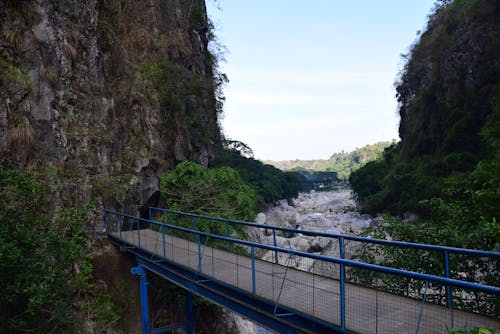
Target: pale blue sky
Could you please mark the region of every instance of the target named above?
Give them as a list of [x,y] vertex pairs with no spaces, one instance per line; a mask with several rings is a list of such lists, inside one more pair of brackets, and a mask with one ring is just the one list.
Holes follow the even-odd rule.
[[226,98],[224,117],[222,121],[223,131],[228,138],[245,142],[253,149],[256,158],[273,160],[327,158],[333,153],[343,150],[347,151],[379,141],[398,138],[397,129],[399,120],[393,84],[403,64],[400,55],[406,52],[417,36],[416,32],[423,29],[434,0],[219,0],[215,2],[208,0],[209,14],[214,22],[219,40],[228,50],[225,55],[227,62],[221,64],[222,71],[228,75],[230,81],[224,91]]

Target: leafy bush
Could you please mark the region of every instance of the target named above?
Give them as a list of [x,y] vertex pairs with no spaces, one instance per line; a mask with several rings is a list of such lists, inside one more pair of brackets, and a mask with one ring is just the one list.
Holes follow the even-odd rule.
[[464,327],[461,327],[448,329],[448,334],[494,334],[495,330],[490,328],[484,327],[475,327],[468,330],[465,325]]
[[[282,199],[291,199],[298,196],[299,191],[302,191],[307,184],[307,180],[299,173],[293,172],[284,172],[270,165],[265,164],[250,157],[245,157],[238,151],[234,149],[227,149],[216,159],[212,162],[212,166],[217,167],[224,166],[228,166],[237,170],[242,179],[254,188],[257,194],[259,207],[267,203],[275,203]],[[249,149],[246,145],[240,143],[244,148]]]
[[[500,213],[500,194],[498,186],[500,182],[500,154],[490,159],[481,161],[472,172],[450,177],[445,181],[442,196],[420,202],[421,206],[426,207],[429,214],[425,219],[412,223],[392,218],[387,216],[385,225],[368,232],[374,237],[421,243],[444,245],[453,247],[499,251],[500,225],[497,220]],[[442,252],[427,252],[383,246],[371,245],[363,248],[357,255],[365,261],[382,265],[431,274],[443,275],[444,271]],[[495,286],[499,285],[500,260],[476,256],[459,255],[450,253],[451,278],[453,278]],[[408,282],[393,276],[382,276],[353,269],[351,279],[364,285],[376,285],[383,289],[388,289],[392,292],[416,297],[422,287],[422,282]],[[495,296],[481,293],[472,294],[463,292],[470,297],[453,299],[453,303],[455,307],[493,316],[500,314],[500,302]],[[434,287],[436,302],[443,302],[444,286]]]
[[166,173],[162,179],[160,184],[161,190],[166,207],[192,213],[223,217],[232,219],[253,220],[256,213],[256,195],[253,189],[246,184],[235,170],[229,167],[211,168],[206,168],[198,164],[190,162],[183,162],[178,164],[175,170]]
[[[256,202],[256,193],[250,186],[246,184],[235,170],[229,167],[211,168],[206,168],[198,164],[190,162],[181,162],[174,171],[167,172],[161,180],[160,187],[165,207],[175,210],[203,215],[239,220],[252,221],[257,213]],[[227,231],[225,224],[204,219],[196,219],[196,229],[200,231],[225,236]],[[240,238],[246,238],[242,225],[229,225],[231,235]],[[191,229],[195,227],[192,219],[188,218],[176,217],[175,225],[186,227]],[[210,240],[210,246],[226,248],[226,243],[219,240]],[[181,237],[193,239],[193,235],[177,234]]]
[[322,191],[334,190],[341,189],[345,188],[346,185],[344,181],[338,178],[338,174],[336,172],[328,171],[313,171],[315,172],[307,171],[299,171],[293,170],[297,173],[306,178],[301,182],[302,186],[302,191],[309,191],[313,189],[315,190]]
[[49,220],[42,210],[45,208],[43,187],[18,171],[7,170],[0,166],[0,280],[2,284],[0,291],[0,332],[41,331],[63,332],[73,326],[74,301],[84,286],[86,271],[79,273],[75,271],[75,264],[84,260],[87,250],[87,236],[83,229],[85,214],[85,210],[69,208],[61,210],[54,220]]

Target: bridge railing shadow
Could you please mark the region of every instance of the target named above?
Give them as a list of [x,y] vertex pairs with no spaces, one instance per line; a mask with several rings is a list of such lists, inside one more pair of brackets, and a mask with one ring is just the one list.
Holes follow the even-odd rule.
[[[300,312],[357,332],[383,332],[383,325],[401,326],[400,315],[406,313],[412,320],[408,328],[402,328],[400,332],[414,331],[416,322],[424,328],[434,326],[430,318],[437,315],[424,312],[423,304],[442,304],[440,320],[449,327],[465,325],[453,321],[465,319],[463,315],[454,320],[453,310],[464,309],[492,317],[493,324],[498,322],[500,288],[496,284],[489,285],[479,281],[485,277],[462,277],[450,267],[450,256],[468,256],[491,259],[493,266],[500,257],[500,253],[373,239],[300,230],[197,215],[156,208],[150,208],[150,219],[144,219],[106,210],[105,219],[108,234],[123,242],[123,248],[136,247],[143,248],[197,271],[203,277],[220,281],[276,303],[275,313],[279,316],[292,312]],[[395,248],[405,256],[406,252],[412,251],[422,258],[429,258],[433,253],[442,255],[443,267],[431,264],[429,272],[420,272],[397,267],[398,263],[390,263],[394,267],[377,264],[377,258],[384,247],[390,249]],[[304,236],[324,238],[328,247],[321,252],[310,252],[298,251],[277,242],[281,236],[292,237],[300,233]],[[237,238],[242,226],[266,230],[269,237],[262,241],[250,241]],[[363,260],[355,250],[360,249],[370,253],[373,257],[372,262]],[[408,304],[398,299],[398,295],[422,301],[422,310],[419,303]],[[400,310],[388,311],[388,304],[399,305]],[[364,321],[359,318],[360,309],[369,316]],[[360,291],[357,285],[374,289]],[[474,318],[467,318],[468,324],[474,324]]]

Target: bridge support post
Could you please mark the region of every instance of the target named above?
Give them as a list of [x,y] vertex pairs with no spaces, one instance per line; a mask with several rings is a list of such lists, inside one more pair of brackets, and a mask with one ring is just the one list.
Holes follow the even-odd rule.
[[141,306],[142,334],[151,334],[151,325],[149,319],[148,301],[147,286],[147,281],[146,270],[140,266],[136,266],[131,269],[131,274],[140,276],[140,288]]
[[191,292],[186,290],[186,303],[185,301],[186,321],[185,327],[186,329],[186,334],[194,334],[195,317],[194,314],[192,304],[192,294]]

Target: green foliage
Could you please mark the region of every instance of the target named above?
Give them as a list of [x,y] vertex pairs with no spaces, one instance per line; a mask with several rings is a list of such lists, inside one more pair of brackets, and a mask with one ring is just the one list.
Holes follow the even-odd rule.
[[[256,192],[246,184],[235,170],[229,167],[211,168],[206,168],[198,164],[190,162],[181,162],[173,171],[167,172],[161,180],[160,185],[163,200],[167,208],[192,213],[223,218],[252,221],[257,213],[256,202]],[[196,223],[196,229],[201,231],[226,236],[226,228],[224,224],[199,219]],[[230,226],[232,235],[236,234],[240,239],[245,237],[241,226]],[[177,220],[176,225],[184,226],[190,228],[194,227],[192,219],[186,219],[185,221]],[[217,241],[211,241],[211,244],[217,246],[224,243]]]
[[0,55],[0,86],[14,94],[23,92],[33,93],[34,89],[33,83],[30,77],[25,69],[9,61],[5,58]]
[[352,172],[357,170],[369,162],[379,159],[382,156],[383,150],[395,142],[383,141],[385,142],[379,142],[375,144],[365,146],[348,153],[335,153],[329,159],[325,170],[330,171],[336,171],[340,179],[347,180]]
[[[447,222],[446,226],[432,222],[423,222],[412,224],[392,218],[386,216],[386,225],[374,231],[366,231],[372,237],[383,239],[388,237],[392,240],[399,240],[420,243],[442,244],[463,247],[465,242],[483,249],[483,239],[488,245],[492,242],[494,237],[491,231],[487,226],[483,226],[475,231],[473,226],[469,227],[460,226],[461,230],[456,230],[454,224]],[[372,244],[362,247],[354,257],[369,263],[411,271],[441,276],[444,275],[444,262],[442,252],[400,248]],[[500,269],[500,261],[496,259],[450,253],[450,260],[451,278],[494,286],[498,286],[500,282],[497,274]],[[398,276],[378,273],[357,269],[353,269],[348,272],[348,278],[352,282],[400,295],[416,298],[421,298],[421,294],[425,285],[425,281],[405,279]],[[494,317],[500,313],[500,304],[495,295],[483,293],[474,293],[466,290],[452,288],[452,301],[454,308],[482,314]],[[430,283],[431,292],[427,297],[428,302],[445,306],[446,292],[444,285]],[[468,297],[459,298],[462,294]]]
[[345,188],[345,182],[338,178],[337,172],[327,171],[316,171],[314,172],[308,171],[292,170],[295,172],[305,178],[305,180],[301,181],[302,187],[301,191],[309,191],[313,189],[318,191],[322,191],[335,190]]
[[475,327],[468,330],[466,325],[465,327],[460,327],[448,329],[447,332],[449,334],[494,334],[495,330],[491,328],[483,327]]
[[203,26],[205,23],[205,13],[203,9],[198,5],[194,3],[191,7],[190,18],[191,24],[196,27]]
[[131,189],[130,182],[133,176],[132,174],[125,173],[116,175],[101,174],[94,177],[93,188],[93,192],[94,196],[100,196],[105,199],[113,198],[117,198],[125,196]]
[[[224,166],[228,166],[237,170],[242,179],[254,188],[258,196],[258,203],[260,207],[267,203],[275,203],[282,199],[291,199],[297,196],[299,192],[306,186],[306,180],[300,173],[292,172],[284,172],[270,165],[265,164],[250,157],[245,157],[238,150],[232,149],[227,149],[217,158],[211,163],[213,167]],[[246,152],[250,152],[248,146],[244,145],[235,145],[233,141],[231,144],[235,147],[243,148]]]
[[75,272],[75,263],[79,263],[86,255],[87,236],[83,229],[85,218],[85,210],[70,208],[62,209],[53,221],[48,220],[43,212],[44,200],[41,186],[19,172],[7,170],[0,166],[0,259],[0,280],[2,284],[0,291],[0,318],[0,332],[14,332],[35,330],[39,332],[50,331],[66,332],[72,328],[73,303],[88,276],[88,271]]
[[[500,62],[497,56],[500,51],[500,30],[497,22],[497,6],[489,1],[474,0],[470,1],[444,1],[437,4],[419,41],[411,47],[409,54],[405,56],[407,60],[396,87],[401,119],[399,132],[402,141],[384,153],[384,161],[368,165],[351,175],[351,183],[363,205],[363,210],[372,213],[384,211],[397,215],[411,210],[425,216],[430,214],[429,200],[433,198],[451,198],[442,189],[449,189],[451,178],[463,178],[473,171],[481,161],[488,160],[499,150],[500,98]],[[482,210],[475,210],[476,214],[482,215]],[[453,196],[460,196],[456,191]],[[370,179],[370,175],[377,176]]]
[[420,202],[430,209],[430,221],[436,225],[436,229],[442,228],[441,234],[435,237],[441,242],[452,246],[493,250],[498,247],[497,243],[500,238],[500,224],[496,221],[500,215],[500,186],[500,154],[496,154],[492,159],[482,160],[472,172],[449,177],[445,182],[441,197]]
[[234,169],[228,167],[212,168],[205,168],[198,164],[190,162],[183,162],[178,164],[175,170],[167,173],[161,180],[161,189],[165,203],[167,207],[175,207],[180,210],[193,213],[210,215],[234,219],[252,220],[257,211],[255,206],[256,198],[255,192],[245,183]]
[[[211,103],[215,103],[214,92],[214,83],[202,81],[198,74],[194,73],[181,65],[167,60],[157,62],[141,64],[139,71],[145,78],[152,80],[153,84],[152,88],[157,94],[165,122],[172,133],[176,133],[179,128],[184,127],[194,144],[204,143],[208,143],[212,135],[211,131],[210,122],[214,117],[210,117],[203,102]],[[150,87],[146,88],[146,94],[151,96]],[[215,114],[215,105],[212,106]]]
[[[82,316],[96,320],[94,328],[98,333],[113,324],[124,312],[126,305],[115,301],[101,284],[93,282],[93,268],[90,253],[90,239],[85,229],[88,224],[87,213],[91,205],[84,208],[62,207],[52,220],[45,211],[48,205],[44,186],[20,172],[6,169],[0,165],[0,278],[2,285],[0,292],[0,333],[25,332],[50,332],[64,333],[81,332]],[[77,301],[85,301],[77,311],[75,307]],[[125,296],[127,292],[122,289]]]
[[[500,213],[499,202],[500,204],[500,155],[496,154],[494,158],[481,161],[472,172],[450,177],[445,180],[441,196],[420,202],[421,206],[426,207],[429,214],[424,220],[411,223],[386,216],[386,224],[374,230],[367,230],[373,237],[421,243],[444,245],[453,247],[499,251],[500,225],[497,220]],[[442,275],[444,271],[442,254],[438,252],[426,252],[409,249],[400,249],[384,246],[371,245],[362,249],[358,255],[363,260],[372,263],[419,272]],[[499,285],[500,260],[489,258],[450,254],[450,262],[453,278],[495,286]],[[387,289],[394,293],[412,296],[417,295],[422,287],[422,282],[410,282],[401,280],[393,276],[383,276],[354,270],[351,277],[354,281],[367,285],[378,285],[383,282],[381,289]],[[500,313],[500,302],[495,296],[477,293],[467,298],[453,300],[455,307],[493,316]],[[444,286],[434,286],[436,302],[443,302]]]
[[91,314],[95,320],[94,327],[93,325],[95,333],[100,333],[104,332],[122,317],[136,296],[133,296],[128,290],[129,287],[125,284],[121,284],[114,288],[116,288],[121,297],[119,301],[111,296],[104,285],[100,283],[90,283],[89,288],[92,292],[94,299],[87,305],[86,310],[87,314]]
[[335,153],[327,160],[304,160],[282,161],[269,161],[269,163],[283,170],[299,170],[311,172],[322,172],[327,171],[336,173],[338,178],[344,181],[348,179],[350,174],[364,165],[381,157],[385,148],[391,145],[391,142],[385,141],[355,149],[353,152],[347,152]]

